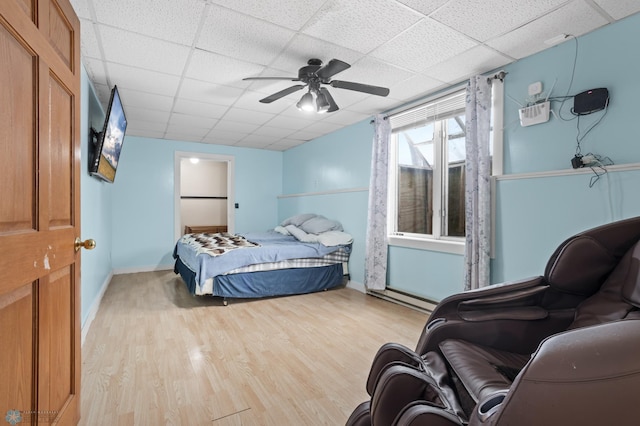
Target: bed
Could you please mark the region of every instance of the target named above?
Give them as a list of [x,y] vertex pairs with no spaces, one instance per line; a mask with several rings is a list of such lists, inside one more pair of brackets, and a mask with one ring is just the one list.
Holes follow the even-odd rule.
[[239,234],[221,233],[189,233],[182,236],[175,245],[173,254],[175,261],[174,271],[182,277],[190,293],[198,296],[209,295],[221,297],[226,306],[228,298],[255,298],[309,293],[329,289],[343,284],[345,277],[348,273],[347,264],[351,251],[352,237],[343,231],[341,224],[314,214],[303,214],[288,218],[272,230]]

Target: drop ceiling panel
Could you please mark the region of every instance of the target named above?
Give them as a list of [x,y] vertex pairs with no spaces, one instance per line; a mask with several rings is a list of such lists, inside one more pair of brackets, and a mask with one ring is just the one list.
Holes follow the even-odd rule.
[[288,136],[289,139],[305,141],[308,141],[314,139],[323,135],[323,133],[321,132],[314,132],[305,130],[301,130],[301,131],[296,132]]
[[636,0],[594,0],[597,5],[599,6],[615,19],[618,20],[635,13],[640,12],[640,2]]
[[165,133],[164,131],[150,130],[141,130],[137,128],[131,128],[127,127],[126,136],[135,136],[140,137],[153,138],[164,139]]
[[251,0],[211,0],[211,3],[217,4],[236,11],[295,30],[300,29],[304,24],[320,7],[327,0],[306,0],[302,2],[298,0],[263,0],[259,1]]
[[419,20],[421,15],[397,3],[383,0],[329,0],[305,26],[302,32],[308,35],[338,44],[362,53],[368,53]]
[[[158,123],[158,124],[165,128],[171,114],[167,111],[154,110],[146,108],[140,108],[131,106],[127,108],[126,112],[127,122],[134,122],[139,120]],[[160,128],[155,128],[159,130]]]
[[82,19],[80,20],[81,26],[81,52],[89,52],[94,57],[98,59],[102,59],[100,52],[100,43],[98,42],[94,28],[94,24],[89,20]]
[[377,58],[414,71],[420,71],[463,52],[479,44],[458,32],[430,18],[425,18],[418,23],[374,51],[371,55]]
[[185,74],[186,78],[241,88],[246,88],[251,83],[241,80],[245,77],[253,76],[258,74],[265,68],[260,65],[202,50],[194,50]]
[[227,112],[224,117],[226,121],[228,120],[253,124],[261,125],[265,123],[275,117],[275,115],[269,113],[232,107]]
[[225,114],[228,109],[228,106],[226,106],[190,100],[182,98],[177,98],[175,104],[172,110],[177,113],[188,114],[197,117],[220,118]]
[[219,130],[230,132],[240,133],[246,135],[256,130],[260,126],[256,124],[252,124],[240,121],[233,121],[229,119],[222,120],[215,126],[214,131]]
[[497,52],[483,45],[479,45],[448,60],[434,66],[426,70],[425,73],[436,80],[443,81],[450,84],[458,82],[465,78],[484,73],[510,63],[513,59]]
[[243,92],[243,89],[195,80],[189,79],[183,79],[182,83],[178,94],[179,98],[220,105],[228,106],[232,105]]
[[301,144],[301,141],[297,140],[286,139],[282,139],[277,142],[269,146],[269,149],[271,149],[279,151],[284,151],[288,149],[292,148]]
[[392,108],[400,102],[396,99],[386,97],[372,96],[365,100],[351,105],[348,107],[349,111],[353,111],[363,113],[378,113],[386,111]]
[[118,89],[120,97],[123,103],[126,103],[127,106],[131,106],[139,108],[149,108],[150,104],[156,110],[167,111],[171,111],[173,106],[174,98],[170,96],[166,96],[142,92],[132,89],[119,87]]
[[433,12],[438,8],[443,5],[450,0],[398,0],[399,2],[404,4],[409,7],[425,15],[428,15]]
[[320,121],[313,124],[309,126],[304,129],[305,132],[316,132],[322,134],[330,133],[339,129],[343,127],[338,124],[324,121]]
[[96,15],[97,21],[101,23],[180,44],[191,45],[195,36],[202,15],[205,7],[205,2],[201,0],[182,0],[178,1],[152,0],[123,1],[119,0],[100,0],[92,2]]
[[343,126],[347,126],[367,119],[371,117],[371,113],[361,113],[353,111],[347,110],[342,110],[340,114],[327,114],[322,120],[331,123],[339,124]]
[[214,143],[222,141],[229,142],[225,145],[231,145],[236,143],[240,140],[249,134],[245,132],[240,132],[228,131],[220,129],[214,128],[204,137],[203,141],[210,143]]
[[91,20],[92,18],[89,8],[89,4],[85,1],[79,0],[71,0],[71,3],[75,11],[79,18],[84,19]]
[[209,130],[219,121],[217,119],[191,115],[178,113],[172,113],[169,121],[169,125],[173,127],[179,126],[184,127],[205,128]]
[[[542,0],[521,2],[516,0],[290,0],[71,0],[81,19],[81,51],[83,64],[102,105],[106,106],[112,86],[118,84],[129,123],[130,135],[189,140],[238,146],[254,146],[264,149],[283,150],[347,125],[369,119],[375,112],[392,110],[479,73],[498,68],[511,61],[548,47],[540,43],[560,33],[581,34],[640,10],[638,0]],[[242,81],[247,76],[285,76],[296,78],[298,71],[312,57],[326,62],[335,57],[350,64],[351,68],[333,77],[337,79],[391,88],[389,97],[379,97],[355,91],[328,87],[341,110],[323,115],[299,112],[295,106],[305,89],[298,91],[269,104],[259,103],[260,99],[298,83],[290,81]]]
[[282,114],[275,117],[269,121],[268,126],[276,126],[285,129],[291,130],[290,134],[294,131],[301,130],[308,126],[317,122],[317,117],[304,114],[304,113],[296,109],[295,111],[290,111],[291,115],[286,115]]
[[98,84],[107,85],[107,75],[105,67],[106,65],[104,62],[98,59],[88,58],[84,58],[83,63],[87,72],[87,73],[94,84]]
[[172,115],[172,119],[167,127],[166,132],[167,134],[172,133],[179,133],[188,135],[202,139],[212,129],[198,126],[191,126],[180,123],[181,119],[179,118],[174,120],[173,117],[176,114]]
[[157,72],[114,63],[107,63],[107,67],[111,84],[119,86],[149,93],[170,96],[175,96],[180,80],[179,76],[174,76]]
[[578,36],[606,24],[606,20],[592,8],[582,1],[577,1],[559,9],[510,33],[489,42],[490,46],[513,57],[520,59],[549,47],[544,41],[563,33]]
[[99,31],[105,56],[112,62],[136,67],[140,67],[167,74],[171,74],[179,76],[183,73],[190,50],[188,47],[150,37],[144,36],[119,29],[98,24],[97,29]]
[[194,135],[176,132],[168,132],[164,134],[164,139],[171,140],[180,141],[201,142],[202,138],[198,136]]
[[272,127],[265,125],[256,130],[251,134],[258,135],[274,137],[280,139],[285,137],[295,132],[295,130],[277,127]]
[[294,35],[293,31],[270,23],[260,19],[253,18],[219,6],[211,6],[209,10],[196,47],[205,50],[236,58],[248,62],[267,65],[278,55]]
[[418,74],[410,78],[394,85],[390,86],[390,96],[398,99],[409,100],[434,92],[444,86],[444,82],[423,74]]
[[431,17],[454,29],[480,41],[484,41],[519,27],[568,2],[567,0],[547,0],[525,1],[512,0],[508,1],[500,0],[486,0],[482,1],[472,0],[452,0],[432,14]]

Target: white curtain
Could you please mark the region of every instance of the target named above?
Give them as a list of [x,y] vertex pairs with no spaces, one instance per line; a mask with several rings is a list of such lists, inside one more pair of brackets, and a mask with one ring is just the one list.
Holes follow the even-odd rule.
[[364,283],[366,288],[370,290],[384,290],[386,286],[387,256],[388,243],[387,238],[387,214],[389,143],[391,129],[389,121],[381,115],[377,115],[374,120],[375,131],[373,143],[369,192],[369,198],[365,252],[365,272]]
[[466,106],[466,180],[465,185],[466,231],[465,264],[466,268],[465,279],[465,290],[480,288],[490,284],[490,226],[491,222],[490,209],[490,176],[491,170],[490,147],[491,91],[491,85],[486,76],[474,76],[469,82],[467,87]]

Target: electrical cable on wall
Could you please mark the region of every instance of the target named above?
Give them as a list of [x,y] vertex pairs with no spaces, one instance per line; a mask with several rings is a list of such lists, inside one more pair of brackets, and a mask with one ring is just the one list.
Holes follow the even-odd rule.
[[[572,98],[574,96],[569,96],[573,83],[575,75],[577,61],[578,51],[578,40],[576,36],[569,34],[564,38],[573,37],[575,44],[574,59],[573,61],[572,72],[569,85],[565,96],[561,97],[562,101],[558,109],[558,116],[561,120],[566,121],[570,121],[576,119],[575,116],[566,120],[562,115],[562,109],[567,99]],[[551,97],[550,100],[554,100]]]

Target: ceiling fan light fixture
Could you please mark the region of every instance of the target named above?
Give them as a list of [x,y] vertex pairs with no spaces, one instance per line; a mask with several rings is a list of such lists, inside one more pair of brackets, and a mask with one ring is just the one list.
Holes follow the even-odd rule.
[[296,105],[297,108],[302,111],[308,112],[312,112],[316,109],[314,104],[313,95],[309,92],[303,95],[300,100]]
[[329,110],[330,106],[330,105],[326,97],[323,93],[318,93],[317,96],[316,102],[317,108],[317,112],[320,113],[325,113]]

